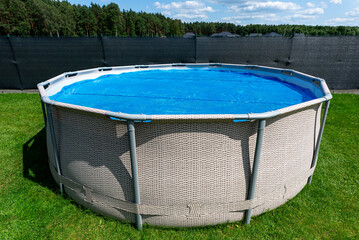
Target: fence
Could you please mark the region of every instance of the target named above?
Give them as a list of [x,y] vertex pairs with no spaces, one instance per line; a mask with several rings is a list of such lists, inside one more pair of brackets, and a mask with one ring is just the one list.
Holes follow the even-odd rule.
[[0,89],[29,89],[36,88],[36,84],[64,72],[104,66],[136,65],[147,64],[172,63],[215,62],[229,63],[252,64],[293,69],[323,78],[327,81],[328,86],[333,89],[354,89],[359,88],[359,37],[345,36],[337,36],[333,37],[259,37],[217,38],[201,37],[193,38],[128,38],[106,37],[82,38],[48,38],[0,37]]

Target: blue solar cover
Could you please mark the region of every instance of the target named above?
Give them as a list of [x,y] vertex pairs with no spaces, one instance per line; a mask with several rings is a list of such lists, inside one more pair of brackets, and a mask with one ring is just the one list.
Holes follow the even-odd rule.
[[293,84],[287,83],[275,77],[262,76],[251,73],[244,73],[227,69],[205,68],[182,68],[180,69],[144,70],[133,72],[127,72],[115,75],[106,75],[93,79],[81,81],[64,87],[61,91],[50,97],[50,100],[117,112],[136,114],[142,113],[151,115],[158,114],[226,114],[259,113],[278,109],[311,100],[316,98],[312,92]]

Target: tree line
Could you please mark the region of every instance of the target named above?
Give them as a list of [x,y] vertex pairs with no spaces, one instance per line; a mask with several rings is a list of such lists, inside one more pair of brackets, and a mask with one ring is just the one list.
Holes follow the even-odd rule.
[[102,35],[106,36],[155,37],[177,37],[182,35],[187,32],[192,32],[199,36],[209,36],[214,33],[225,31],[238,34],[245,37],[251,33],[259,33],[264,34],[272,32],[276,32],[284,36],[289,36],[293,31],[297,33],[303,33],[307,35],[321,35],[325,36],[332,35],[359,35],[359,27],[337,26],[339,27],[325,26],[285,25],[264,25],[254,24],[242,26],[230,23],[212,22],[193,22],[187,23],[180,20],[167,17],[159,13],[136,12],[131,10],[121,10],[117,4],[113,3],[101,6],[93,3],[89,6],[71,4],[65,1],[45,0],[0,0],[0,36],[45,36],[60,37],[67,36],[72,37],[97,36]]

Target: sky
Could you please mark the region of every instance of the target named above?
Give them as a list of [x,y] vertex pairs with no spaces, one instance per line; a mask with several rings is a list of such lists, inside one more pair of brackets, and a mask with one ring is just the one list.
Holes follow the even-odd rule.
[[326,0],[312,1],[293,0],[289,1],[283,0],[192,0],[185,1],[177,0],[134,0],[130,1],[112,0],[67,0],[73,4],[90,5],[92,2],[101,5],[106,5],[113,2],[119,5],[120,9],[149,12],[150,13],[161,13],[167,17],[169,17],[187,22],[203,21],[208,22],[224,22],[233,23],[237,25],[260,24],[301,24],[310,25],[349,26],[359,26],[359,0]]

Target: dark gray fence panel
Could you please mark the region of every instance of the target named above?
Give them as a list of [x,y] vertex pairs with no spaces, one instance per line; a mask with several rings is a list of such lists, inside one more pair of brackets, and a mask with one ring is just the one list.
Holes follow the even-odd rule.
[[99,38],[27,38],[13,37],[12,41],[16,57],[19,63],[20,72],[22,77],[23,83],[25,89],[36,88],[36,84],[46,80],[64,72],[103,66],[101,42]]
[[4,37],[1,37],[0,40],[0,88],[9,89],[20,89],[22,88],[18,75],[17,70],[15,65],[8,38]]
[[288,63],[288,58],[290,54],[291,42],[289,38],[279,37],[242,37],[240,38],[198,38],[197,47],[197,62],[214,62],[231,63],[250,64],[254,64],[284,68]]
[[335,89],[354,89],[359,88],[359,37],[352,37],[347,36],[343,37],[313,37],[293,38],[293,43],[291,55],[292,62],[289,67],[296,70],[320,77],[325,79],[329,87]]
[[106,60],[108,66],[133,65],[150,64],[173,63],[179,63],[184,62],[191,63],[195,62],[195,39],[173,38],[125,38],[103,37]]
[[[26,38],[14,37],[10,38],[16,58],[16,63],[7,37],[0,38],[0,88],[10,88],[14,89],[29,88],[36,88],[36,84],[64,72],[85,69],[107,65],[107,66],[191,62],[216,62],[231,63],[254,64],[284,68],[290,68],[326,79],[330,88],[337,89],[352,89],[359,88],[359,37],[342,36],[344,37],[301,37],[291,39],[282,37],[252,37],[230,38],[199,38],[195,39],[171,38],[117,38],[107,37],[103,38],[103,46],[100,38]],[[19,74],[23,83],[22,87]]]

